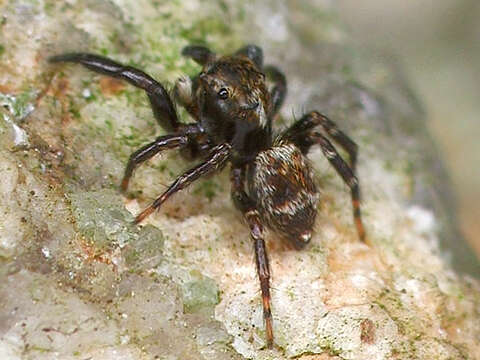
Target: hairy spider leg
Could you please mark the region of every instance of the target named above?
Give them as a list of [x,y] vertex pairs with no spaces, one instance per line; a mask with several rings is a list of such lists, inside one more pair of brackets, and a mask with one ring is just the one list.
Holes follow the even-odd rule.
[[181,54],[192,59],[199,64],[203,66],[204,65],[211,61],[215,60],[216,56],[216,54],[206,47],[202,46],[193,45],[189,45],[189,46],[184,47]]
[[49,61],[54,63],[61,62],[69,62],[78,63],[95,72],[124,80],[133,85],[146,91],[151,104],[154,115],[160,125],[168,132],[174,132],[178,130],[181,125],[178,118],[174,105],[168,93],[162,85],[144,72],[135,68],[129,66],[125,66],[105,57],[87,53],[70,53],[51,57]]
[[188,136],[184,134],[179,135],[175,134],[158,137],[156,140],[144,146],[133,153],[131,155],[128,162],[121,185],[121,190],[126,191],[128,187],[129,181],[132,175],[134,170],[138,165],[151,158],[158,153],[164,150],[168,149],[172,149],[181,147],[185,147],[188,143]]
[[163,204],[170,196],[187,187],[202,176],[221,169],[222,167],[228,159],[230,155],[231,146],[227,143],[223,143],[215,146],[212,148],[210,156],[202,163],[190,169],[176,179],[163,194],[158,197],[154,202],[137,216],[134,222],[138,223],[145,219],[149,215]]
[[273,347],[273,335],[272,316],[270,302],[271,302],[270,289],[270,274],[268,257],[264,239],[264,232],[259,213],[255,207],[254,201],[245,193],[245,166],[242,167],[232,167],[231,174],[231,194],[234,204],[242,213],[250,229],[250,232],[254,247],[257,273],[260,283],[262,297],[263,313],[265,324],[267,344],[268,349]]
[[60,62],[69,62],[78,63],[95,72],[124,80],[133,85],[146,91],[152,107],[153,112],[158,122],[165,130],[177,133],[157,138],[154,142],[148,144],[133,153],[130,157],[121,185],[122,191],[126,191],[129,181],[136,166],[152,157],[159,152],[165,149],[172,149],[178,147],[185,148],[187,144],[190,150],[189,154],[185,153],[182,155],[194,158],[206,152],[212,145],[199,136],[201,130],[198,123],[190,124],[183,124],[179,122],[175,108],[171,99],[168,93],[162,85],[142,71],[129,66],[122,65],[110,59],[97,55],[85,53],[71,53],[52,57],[48,60],[53,63]]
[[350,166],[353,172],[356,174],[356,164],[358,149],[357,144],[348,137],[345,133],[341,131],[335,123],[326,116],[316,111],[305,114],[305,115],[291,126],[282,136],[284,138],[289,138],[301,144],[301,148],[304,153],[308,152],[312,144],[308,143],[302,144],[301,143],[301,138],[304,138],[314,127],[319,126],[336,142],[348,153]]
[[[356,164],[358,148],[357,144],[351,140],[348,136],[339,129],[335,123],[324,115],[316,111],[314,111],[305,115],[284,132],[281,137],[296,144],[304,154],[308,153],[312,145],[316,144],[320,145],[324,154],[351,190],[354,222],[361,242],[366,242],[366,232],[361,218],[359,182],[356,176]],[[343,160],[328,139],[322,135],[312,131],[316,126],[320,126],[325,132],[347,152],[349,156],[349,165]]]
[[263,67],[263,51],[259,46],[251,44],[244,46],[235,52],[236,55],[241,55],[246,57],[253,61],[260,71]]
[[265,323],[267,346],[268,348],[272,348],[273,344],[273,335],[272,316],[270,304],[271,300],[270,289],[270,275],[268,258],[263,233],[263,228],[258,211],[254,210],[245,213],[245,218],[250,228],[251,236],[254,242],[255,255],[257,272],[260,282],[262,296],[263,314]]
[[320,133],[314,132],[309,137],[311,141],[319,144],[323,153],[327,159],[351,190],[351,194],[353,210],[353,215],[355,224],[359,237],[362,242],[366,242],[366,233],[361,218],[359,182],[353,171],[337,152],[335,148],[327,138]]

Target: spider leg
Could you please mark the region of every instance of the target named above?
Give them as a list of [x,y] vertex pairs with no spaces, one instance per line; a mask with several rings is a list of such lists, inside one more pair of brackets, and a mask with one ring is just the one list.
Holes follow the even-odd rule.
[[356,164],[358,148],[357,144],[348,137],[345,133],[340,130],[334,122],[324,115],[316,111],[314,111],[305,115],[291,126],[282,136],[284,138],[299,144],[300,149],[305,153],[307,153],[311,145],[308,140],[305,141],[305,134],[308,134],[314,127],[319,126],[336,142],[348,153],[350,166],[355,174],[356,172]]
[[265,71],[267,75],[273,83],[273,87],[270,93],[272,104],[272,108],[270,118],[272,118],[276,115],[283,104],[287,93],[287,83],[285,75],[276,67],[272,65],[265,66]]
[[229,158],[231,146],[227,143],[223,143],[212,148],[210,156],[202,163],[187,171],[176,179],[163,194],[158,197],[153,203],[139,214],[135,219],[135,223],[139,223],[156,209],[162,205],[170,196],[187,187],[202,176],[222,168],[222,167]]
[[69,53],[51,57],[49,61],[53,63],[62,62],[69,62],[78,63],[95,72],[124,80],[133,85],[146,91],[151,104],[154,115],[161,126],[166,130],[170,132],[178,130],[181,125],[180,123],[172,101],[168,93],[162,85],[144,72],[135,68],[129,66],[125,66],[105,57],[86,53]]
[[233,167],[231,172],[232,192],[232,198],[235,205],[242,213],[250,229],[251,239],[252,237],[255,253],[256,267],[261,289],[262,297],[263,310],[266,332],[267,347],[272,349],[273,343],[273,337],[272,316],[270,302],[271,298],[270,293],[270,274],[268,258],[263,233],[263,228],[259,214],[255,207],[254,201],[248,196],[244,190],[245,184],[245,167]]
[[[366,235],[361,217],[360,202],[360,192],[358,180],[356,176],[356,163],[358,147],[346,134],[339,130],[335,123],[317,111],[314,111],[305,115],[288,129],[281,135],[282,139],[293,142],[304,154],[308,153],[312,145],[319,144],[324,154],[351,190],[354,222],[361,242],[366,242]],[[312,130],[318,125],[349,154],[349,165],[344,161],[327,138],[323,135]]]
[[243,47],[236,51],[235,55],[242,55],[248,58],[253,61],[260,70],[263,68],[263,50],[258,46],[251,44],[250,44]]
[[323,153],[327,159],[351,190],[351,194],[353,210],[353,215],[355,224],[359,237],[362,242],[366,242],[366,235],[361,217],[360,202],[360,192],[358,180],[353,170],[342,158],[338,153],[335,148],[327,138],[321,134],[316,132],[314,132],[307,137],[307,141],[309,141],[313,144],[315,143],[319,144]]
[[182,53],[183,56],[189,57],[202,66],[215,59],[216,58],[216,54],[206,47],[202,46],[191,45],[183,48]]
[[158,153],[166,149],[171,149],[179,147],[185,147],[188,143],[188,136],[184,134],[177,135],[176,133],[172,135],[160,136],[154,141],[142,147],[133,153],[131,155],[128,162],[121,185],[121,190],[126,191],[128,187],[129,181],[132,175],[135,168],[136,167],[143,162],[151,158]]

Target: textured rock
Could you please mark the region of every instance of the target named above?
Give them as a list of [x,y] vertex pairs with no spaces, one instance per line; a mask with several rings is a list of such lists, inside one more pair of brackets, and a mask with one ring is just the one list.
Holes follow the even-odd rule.
[[[151,0],[18,1],[1,1],[0,38],[0,170],[0,359],[246,359],[476,359],[480,353],[480,285],[473,277],[480,272],[480,266],[456,231],[446,177],[424,128],[422,111],[396,67],[377,62],[372,54],[353,46],[326,2],[254,1],[246,4],[230,1],[201,2],[197,0],[162,2]],[[156,124],[143,93],[121,82],[96,75],[78,66],[51,66],[45,61],[49,55],[70,51],[90,50],[141,68],[170,87],[180,74],[196,74],[198,66],[179,56],[182,47],[193,42],[206,44],[225,54],[253,40],[265,49],[266,60],[284,69],[289,81],[289,93],[278,128],[282,128],[302,112],[317,109],[328,114],[360,145],[359,176],[362,185],[364,218],[371,247],[359,243],[352,222],[349,192],[317,149],[310,154],[322,192],[315,236],[307,249],[295,252],[271,234],[267,235],[273,278],[271,291],[276,349],[266,350],[260,295],[248,230],[230,201],[227,171],[194,185],[191,190],[176,195],[140,227],[132,226],[131,219],[189,164],[172,152],[163,154],[139,168],[131,182],[129,199],[121,195],[117,189],[128,155],[163,131]],[[470,276],[453,270],[466,270]]]

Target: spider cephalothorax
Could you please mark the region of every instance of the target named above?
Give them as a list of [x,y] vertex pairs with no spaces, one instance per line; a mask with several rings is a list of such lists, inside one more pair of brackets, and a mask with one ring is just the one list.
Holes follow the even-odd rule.
[[[268,347],[273,345],[272,317],[270,307],[270,273],[264,238],[263,223],[297,248],[302,248],[310,241],[317,212],[318,194],[312,170],[306,155],[313,145],[319,145],[326,157],[351,190],[355,224],[361,241],[365,241],[365,234],[360,214],[359,187],[355,173],[357,149],[356,144],[325,116],[316,111],[306,114],[284,131],[274,135],[272,129],[272,123],[286,95],[286,81],[284,75],[274,66],[264,66],[262,50],[255,45],[248,45],[232,55],[220,57],[203,46],[188,46],[183,51],[183,55],[188,56],[203,66],[202,71],[192,79],[185,77],[178,80],[173,91],[176,101],[187,109],[195,122],[185,124],[180,122],[169,94],[161,84],[140,70],[119,64],[109,59],[92,54],[78,53],[60,55],[51,58],[51,62],[74,62],[79,63],[96,72],[122,79],[146,91],[156,118],[161,126],[171,134],[161,136],[138,150],[130,156],[120,188],[125,192],[135,167],[163,150],[177,148],[190,159],[201,158],[200,163],[180,176],[148,207],[137,216],[135,222],[139,223],[172,195],[202,176],[224,168],[227,163],[231,163],[231,193],[234,204],[241,212],[249,227],[255,251],[257,270],[261,286]],[[345,162],[339,155],[329,138],[342,147],[349,154],[349,161]],[[273,85],[268,89],[266,74]]]
[[[177,83],[175,94],[181,94],[180,101],[189,110],[192,115],[198,119],[198,123],[213,142],[228,142],[232,147],[232,157],[237,162],[248,161],[257,153],[269,146],[271,137],[270,130],[267,126],[269,116],[272,111],[270,97],[265,81],[265,76],[251,59],[240,55],[217,58],[212,54],[203,65],[202,72],[191,81],[185,79]],[[187,48],[185,53],[191,53],[193,48]]]

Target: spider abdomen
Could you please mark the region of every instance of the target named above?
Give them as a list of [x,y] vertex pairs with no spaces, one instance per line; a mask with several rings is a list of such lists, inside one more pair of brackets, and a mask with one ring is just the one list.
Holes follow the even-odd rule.
[[317,211],[318,193],[314,181],[312,168],[308,161],[297,147],[290,143],[285,143],[273,147],[258,154],[249,173],[249,191],[256,202],[258,211],[265,222],[277,233],[291,242],[295,247],[300,248],[304,246],[310,241]]

